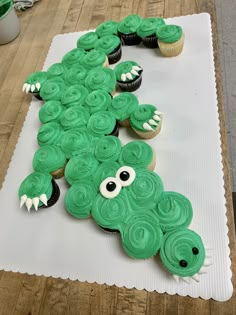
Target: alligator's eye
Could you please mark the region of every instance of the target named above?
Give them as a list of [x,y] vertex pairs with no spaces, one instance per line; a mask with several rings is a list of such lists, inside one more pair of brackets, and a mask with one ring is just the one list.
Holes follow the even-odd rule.
[[199,251],[198,248],[194,247],[192,248],[192,252],[194,255],[198,255]]
[[122,187],[120,182],[116,179],[118,178],[110,177],[109,177],[104,180],[103,181],[100,185],[100,193],[106,198],[110,199],[116,197],[119,193]]
[[134,181],[136,174],[133,168],[128,166],[124,166],[120,168],[119,169],[116,174],[116,178],[121,182],[121,185],[125,187],[128,186]]
[[179,263],[180,266],[184,268],[186,268],[188,264],[186,260],[181,260]]

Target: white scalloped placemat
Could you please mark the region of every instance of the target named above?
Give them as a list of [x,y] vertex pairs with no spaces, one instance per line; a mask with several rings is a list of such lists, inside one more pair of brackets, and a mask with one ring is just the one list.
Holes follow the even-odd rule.
[[[157,171],[163,181],[165,190],[177,191],[187,196],[192,202],[194,213],[191,229],[200,234],[206,246],[210,248],[213,264],[209,268],[208,273],[201,276],[199,283],[191,280],[190,285],[182,281],[178,283],[163,269],[158,257],[147,260],[134,260],[126,256],[121,247],[119,236],[115,234],[109,235],[100,230],[91,219],[77,220],[66,213],[63,203],[63,196],[68,188],[63,179],[58,181],[62,195],[58,203],[51,208],[29,213],[24,209],[20,209],[17,194],[20,183],[32,170],[32,158],[37,148],[36,137],[39,126],[38,113],[41,103],[33,98],[0,194],[0,269],[23,272],[32,274],[74,279],[107,284],[167,293],[223,301],[229,299],[233,292],[229,254],[226,213],[219,128],[210,18],[208,14],[203,13],[196,15],[172,18],[165,21],[169,24],[174,23],[182,26],[185,33],[185,46],[181,55],[175,58],[164,58],[154,50],[141,47],[123,47],[122,60],[136,60],[144,69],[142,86],[135,93],[139,98],[140,103],[154,103],[164,114],[163,126],[160,134],[154,139],[148,141],[157,152]],[[76,46],[76,41],[83,32],[59,35],[54,38],[44,65],[44,71],[53,63],[60,62],[63,55]],[[134,139],[134,134],[124,129],[120,133],[121,141],[125,143]]]

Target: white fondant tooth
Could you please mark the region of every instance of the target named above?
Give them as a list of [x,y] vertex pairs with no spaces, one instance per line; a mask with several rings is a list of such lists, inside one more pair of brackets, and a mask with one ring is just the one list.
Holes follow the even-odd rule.
[[154,119],[157,121],[160,121],[161,119],[158,115],[154,115],[153,118]]
[[147,130],[148,131],[153,131],[152,127],[147,123],[144,123],[143,125],[143,129]]
[[156,110],[153,112],[157,115],[163,115],[163,113],[157,110]]
[[179,282],[179,276],[175,275],[173,275],[173,277],[178,284]]
[[198,274],[198,273],[194,275],[193,274],[192,279],[195,280],[197,282],[201,281],[200,280],[200,278]]
[[189,284],[190,282],[190,278],[188,277],[182,277],[182,280]]
[[150,125],[152,125],[157,126],[158,124],[152,119],[151,119],[148,121]]
[[198,273],[199,275],[207,273],[208,271],[207,267],[205,267],[203,266]]
[[126,77],[131,80],[133,79],[132,76],[132,74],[130,73],[126,73]]
[[143,69],[142,68],[138,66],[133,66],[132,69],[133,70],[139,71]]
[[41,201],[42,201],[44,205],[48,206],[47,205],[47,198],[46,194],[42,194],[42,196],[41,194],[39,198],[40,200]]
[[26,83],[24,83],[22,90],[24,93],[26,89],[28,84]]
[[31,92],[34,92],[35,88],[35,85],[31,85]]
[[41,87],[40,83],[36,83],[36,85],[35,85],[38,91],[39,89],[40,91],[40,87]]
[[31,86],[30,84],[27,84],[26,91],[27,95],[29,93]]
[[131,70],[131,73],[134,75],[139,76],[139,73],[135,70]]
[[204,262],[203,266],[207,267],[212,265],[212,260],[207,258],[206,258]]
[[121,79],[124,83],[126,80],[126,74],[123,73],[121,76]]
[[39,200],[38,196],[37,198],[36,196],[35,199],[34,197],[32,201],[36,211],[38,210]]
[[27,199],[27,194],[26,196],[25,194],[21,196],[20,207],[21,209],[22,207],[26,201]]
[[32,199],[31,198],[27,198],[26,203],[25,203],[28,210],[29,213],[30,211],[30,209],[32,205]]

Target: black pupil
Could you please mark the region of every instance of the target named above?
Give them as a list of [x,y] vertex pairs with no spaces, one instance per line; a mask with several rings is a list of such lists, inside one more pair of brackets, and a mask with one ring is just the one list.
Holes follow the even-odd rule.
[[182,259],[179,263],[181,267],[185,267],[183,268],[187,267],[188,264],[187,261],[183,260]]
[[106,188],[109,192],[111,192],[115,190],[116,188],[116,184],[113,182],[111,181],[107,183]]
[[196,255],[200,252],[199,251],[196,247],[193,247],[192,250],[193,254]]
[[122,171],[120,174],[120,179],[123,181],[127,181],[129,179],[130,175],[127,171]]

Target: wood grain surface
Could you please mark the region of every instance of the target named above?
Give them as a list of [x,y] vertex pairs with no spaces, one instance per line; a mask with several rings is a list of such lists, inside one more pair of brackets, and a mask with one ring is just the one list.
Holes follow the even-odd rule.
[[[169,17],[203,12],[207,12],[211,15],[212,23],[219,108],[227,205],[227,209],[234,287],[236,268],[235,232],[230,181],[230,177],[225,129],[223,96],[217,37],[216,13],[214,0],[53,0],[40,0],[32,8],[18,14],[21,26],[21,32],[17,39],[6,45],[0,46],[0,166],[0,183],[2,183],[10,161],[30,103],[31,97],[22,93],[22,85],[26,77],[31,73],[42,68],[45,59],[53,37],[57,34],[78,31],[94,28],[100,23],[108,19],[112,19],[118,21],[130,13],[137,13],[143,17],[156,16],[165,18]],[[159,294],[155,292],[140,291],[133,289],[119,288],[112,286],[84,283],[73,281],[34,276],[10,272],[0,271],[0,314],[6,315],[15,314],[33,315],[38,314],[143,314],[199,314],[203,315],[212,314],[236,314],[236,297],[235,292],[230,300],[222,303],[211,300],[194,299],[189,297],[171,296],[167,294]]]

